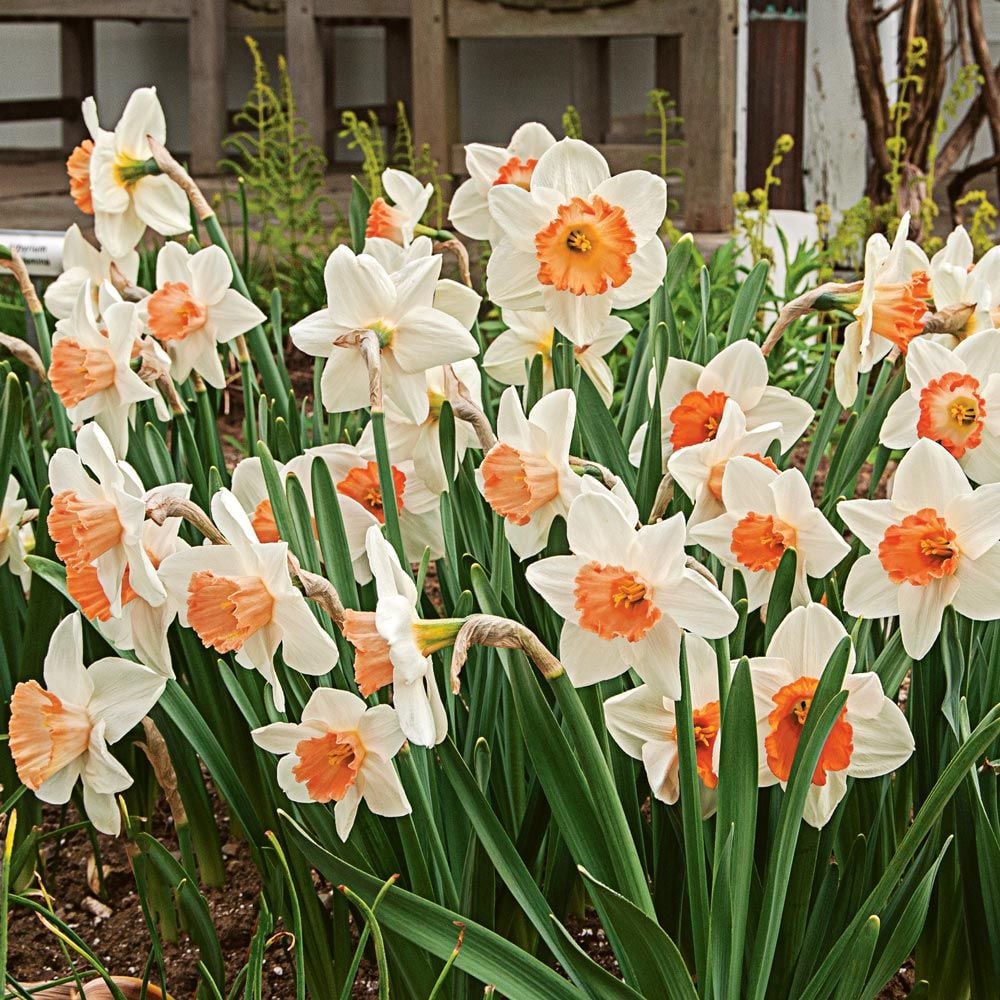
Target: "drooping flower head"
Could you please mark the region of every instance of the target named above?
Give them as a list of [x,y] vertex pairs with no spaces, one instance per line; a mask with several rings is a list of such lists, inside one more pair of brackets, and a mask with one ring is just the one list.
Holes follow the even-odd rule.
[[603,155],[582,141],[566,138],[543,153],[533,171],[530,192],[515,184],[494,185],[489,191],[489,212],[503,235],[491,254],[487,272],[489,297],[499,306],[516,310],[546,308],[556,327],[577,344],[590,342],[597,338],[612,308],[628,308],[646,300],[661,282],[666,268],[666,252],[657,234],[666,212],[666,187],[662,178],[638,169],[612,177]]
[[[604,717],[610,734],[623,751],[643,764],[653,795],[668,805],[676,804],[679,796],[679,756],[678,752],[676,702],[654,686],[645,684],[605,700]],[[715,750],[721,731],[721,719],[716,658],[712,647],[698,635],[688,634],[684,639],[689,675],[697,772],[699,779],[701,814],[705,819],[716,811],[718,777]]]
[[75,223],[67,229],[63,245],[62,272],[45,290],[44,303],[49,312],[58,319],[66,319],[70,317],[82,290],[88,281],[92,307],[98,311],[102,286],[111,279],[111,267],[113,263],[127,280],[134,284],[137,280],[139,268],[139,255],[133,250],[120,259],[114,259],[106,249],[94,247],[84,236]]
[[62,402],[71,420],[77,425],[93,418],[109,438],[116,455],[123,456],[127,453],[129,428],[139,401],[156,398],[156,391],[140,379],[131,367],[134,347],[141,332],[141,323],[133,303],[116,302],[104,308],[100,326],[96,323],[89,300],[89,285],[81,289],[71,316],[56,323],[48,375],[51,386]]
[[35,680],[18,683],[12,696],[8,743],[20,781],[46,803],[66,804],[78,779],[82,779],[84,808],[98,831],[114,836],[120,832],[120,817],[114,795],[132,785],[132,778],[108,750],[108,745],[118,742],[146,715],[162,694],[166,679],[142,665],[110,656],[84,668],[81,616],[78,612],[65,618],[53,632],[44,665],[44,687]]
[[250,301],[230,286],[233,278],[232,267],[224,251],[212,245],[190,255],[178,242],[167,242],[158,253],[156,269],[157,290],[140,304],[141,313],[151,334],[163,345],[171,359],[173,377],[181,383],[194,371],[217,389],[225,386],[225,376],[218,352],[218,345],[227,343],[265,321],[264,314]]
[[86,204],[82,176],[84,160],[89,156],[89,190],[98,241],[114,259],[122,258],[133,251],[148,226],[165,237],[189,231],[190,219],[186,195],[169,177],[149,170],[147,165],[152,155],[147,135],[165,144],[166,130],[164,115],[154,88],[140,88],[133,92],[113,132],[100,127],[94,98],[89,96],[83,103],[83,117],[92,137],[92,149],[77,148],[68,164],[76,202]]
[[167,596],[144,544],[145,488],[130,465],[116,458],[110,442],[98,425],[89,423],[78,432],[76,452],[61,447],[49,462],[49,479],[53,494],[47,524],[58,557],[67,567],[67,591],[89,619],[101,617],[97,610],[118,618],[125,598],[138,593],[147,604],[159,606]]
[[497,421],[498,442],[485,456],[476,474],[479,489],[495,513],[504,518],[506,538],[514,550],[523,560],[544,548],[553,521],[558,516],[566,517],[571,502],[580,493],[580,479],[569,464],[569,452],[575,417],[575,397],[569,389],[558,390],[541,398],[526,417],[515,388],[510,387],[501,396]]
[[[756,707],[759,747],[759,785],[764,786],[787,783],[816,688],[839,643],[848,635],[840,621],[824,606],[814,603],[794,609],[778,626],[763,658],[750,659],[750,667]],[[848,778],[869,778],[887,774],[901,766],[913,753],[914,741],[902,711],[884,693],[877,673],[852,673],[855,655],[852,647],[843,688],[849,695],[822,749],[806,799],[804,820],[814,827],[823,828],[846,793]]]
[[955,333],[935,336],[947,347],[954,347],[965,338],[981,331],[995,329],[1000,321],[1000,248],[994,246],[975,264],[973,243],[964,227],[959,225],[949,234],[945,246],[935,253],[930,263],[931,290],[936,311],[969,305],[973,310],[963,328]]
[[736,626],[736,614],[726,597],[700,572],[687,566],[684,550],[685,530],[683,514],[636,529],[637,513],[633,505],[605,491],[588,490],[575,499],[568,514],[567,531],[571,555],[545,558],[528,566],[527,580],[564,620],[560,641],[560,658],[574,686],[582,686],[619,676],[631,667],[652,687],[672,699],[680,696],[679,649],[682,628],[711,639],[727,635]]
[[536,122],[531,122],[518,127],[506,148],[477,143],[468,144],[465,148],[465,164],[469,178],[456,189],[449,207],[449,220],[457,231],[469,239],[499,241],[502,231],[490,215],[488,197],[491,188],[498,185],[511,184],[530,191],[534,171],[542,154],[555,144],[556,140],[546,127]]
[[363,799],[375,815],[394,817],[410,814],[411,808],[392,762],[405,740],[395,710],[386,704],[368,708],[361,699],[347,691],[319,687],[313,692],[303,710],[300,724],[276,723],[254,729],[251,734],[256,744],[269,752],[282,755],[277,770],[278,783],[289,799],[296,802],[335,803],[334,812],[338,835],[345,842],[351,831],[359,804]]
[[859,374],[869,371],[895,347],[905,353],[911,340],[922,334],[931,294],[929,274],[930,264],[922,249],[908,238],[909,213],[902,218],[891,248],[883,234],[872,234],[866,246],[864,283],[859,304],[853,313],[858,318],[845,329],[843,343],[835,365],[835,386],[838,398],[844,406],[852,405],[856,397]]
[[22,588],[26,593],[31,577],[31,571],[25,562],[25,556],[33,541],[30,525],[22,524],[28,505],[27,500],[19,497],[20,486],[15,476],[9,476],[0,511],[0,566],[6,565],[11,573],[20,579]]
[[337,646],[317,622],[300,591],[293,586],[289,572],[286,542],[259,543],[245,512],[231,492],[222,489],[212,497],[212,519],[229,544],[189,548],[167,557],[158,571],[183,626],[192,628],[204,645],[223,654],[233,652],[239,665],[258,671],[271,687],[276,709],[284,711],[284,695],[275,672],[273,658],[280,644],[283,663],[291,669],[316,677],[332,669],[338,658]]
[[426,211],[434,190],[432,184],[422,185],[413,175],[390,167],[384,171],[381,179],[383,189],[391,200],[391,205],[383,196],[373,200],[370,207],[365,232],[366,237],[386,239],[403,247],[408,246],[413,238],[415,229]]
[[693,541],[704,546],[727,566],[739,571],[745,581],[749,610],[756,610],[768,601],[777,570],[786,551],[793,549],[796,553],[796,572],[792,595],[792,606],[809,603],[808,577],[823,579],[848,553],[850,547],[814,505],[808,484],[800,472],[793,468],[780,473],[755,458],[737,456],[727,463],[722,481],[722,500],[725,512],[718,517],[693,527],[689,535]]
[[866,618],[890,618],[898,615],[905,651],[914,659],[926,655],[940,631],[944,609],[951,604],[959,614],[978,621],[995,619],[1000,600],[1000,483],[972,488],[956,459],[937,442],[922,437],[907,453],[896,468],[889,500],[844,500],[837,505],[840,517],[869,550],[852,567],[844,588],[844,606],[849,614]]
[[447,718],[434,675],[430,653],[453,644],[463,619],[422,620],[416,610],[418,595],[413,581],[400,564],[394,549],[384,538],[378,526],[371,526],[366,537],[366,549],[377,589],[378,601],[374,612],[347,610],[344,633],[355,649],[355,677],[362,694],[369,695],[390,683],[400,728],[408,740],[420,746],[435,746],[447,736]]
[[415,421],[423,422],[429,410],[424,371],[475,356],[479,347],[466,326],[434,304],[442,261],[439,255],[417,258],[390,274],[372,254],[356,255],[342,244],[329,256],[325,271],[328,306],[293,325],[290,332],[295,345],[310,355],[328,358],[322,377],[322,401],[328,412],[345,412],[367,406],[370,400],[369,373],[356,341],[359,331],[374,332],[380,347],[382,380],[386,397]]
[[958,460],[968,476],[977,483],[1000,482],[1000,339],[994,331],[983,331],[962,341],[952,351],[926,337],[913,341],[907,354],[906,369],[909,387],[891,406],[881,429],[880,442],[888,448],[910,448],[921,438],[936,441]]

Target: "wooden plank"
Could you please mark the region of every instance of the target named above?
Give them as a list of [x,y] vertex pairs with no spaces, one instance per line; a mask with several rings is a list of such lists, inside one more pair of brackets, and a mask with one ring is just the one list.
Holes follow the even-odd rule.
[[686,227],[693,231],[721,231],[731,226],[735,163],[734,147],[736,90],[736,0],[714,0],[715,14],[704,10],[694,29],[682,38],[680,113],[685,119],[685,144],[683,151],[685,175],[683,213]]
[[443,166],[448,164],[451,146],[459,138],[458,107],[458,44],[447,32],[446,0],[413,0],[411,37],[413,77],[413,125],[416,144],[428,143],[433,157]]
[[408,114],[412,113],[412,69],[411,28],[407,21],[393,20],[385,23],[386,102],[391,108],[390,119],[395,120],[397,102],[402,101],[406,108]]
[[658,89],[667,91],[673,99],[677,100],[680,90],[680,84],[682,49],[680,36],[658,36],[655,40],[654,73],[654,86]]
[[60,92],[71,108],[63,118],[62,133],[63,150],[69,153],[87,134],[82,115],[81,104],[84,98],[95,93],[95,77],[94,20],[75,18],[60,22]]
[[188,29],[189,66],[189,89],[191,166],[194,172],[201,174],[213,174],[218,172],[218,162],[222,154],[221,144],[225,134],[226,118],[226,12],[227,0],[200,0],[192,8]]
[[[0,102],[0,123],[55,119],[70,119],[74,113],[79,114],[79,103],[71,98],[56,97],[58,98],[41,98],[10,100]],[[83,138],[82,133],[78,138]]]
[[604,140],[610,128],[611,113],[610,106],[610,81],[611,77],[610,54],[610,40],[606,37],[587,37],[572,39],[572,102],[580,116],[583,135],[590,141],[599,143]]
[[701,25],[714,17],[707,2],[667,0],[638,0],[609,7],[596,7],[570,11],[524,10],[485,3],[480,0],[448,0],[448,34],[454,38],[521,37],[563,37],[661,35],[678,35],[693,29],[699,30]]
[[0,5],[0,20],[54,20],[70,18],[84,18],[118,20],[185,20],[190,16],[192,8],[202,0],[4,0]]
[[315,0],[287,0],[285,14],[286,51],[289,75],[298,106],[298,112],[316,141],[325,146],[326,128],[326,94],[324,56],[320,27],[316,17]]
[[326,19],[339,19],[356,18],[368,20],[395,19],[409,19],[411,15],[411,0],[314,0],[315,17]]

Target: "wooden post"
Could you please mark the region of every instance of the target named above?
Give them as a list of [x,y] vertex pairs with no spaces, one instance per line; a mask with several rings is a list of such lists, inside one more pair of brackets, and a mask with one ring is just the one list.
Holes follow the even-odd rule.
[[189,53],[189,88],[191,167],[194,173],[211,174],[218,172],[218,162],[222,155],[221,143],[226,133],[226,0],[197,0],[192,3],[188,31]]
[[717,0],[716,11],[706,11],[701,3],[691,5],[691,31],[682,37],[680,113],[685,119],[684,222],[690,231],[724,232],[731,225],[735,167],[734,146],[736,91],[735,78],[737,14],[735,0]]
[[657,89],[666,90],[674,100],[678,100],[680,88],[682,48],[681,43],[681,36],[657,36],[655,40],[654,73],[654,85]]
[[572,66],[573,70],[572,101],[580,116],[584,138],[591,143],[604,143],[610,128],[611,117],[610,98],[610,39],[606,37],[581,37],[572,40],[573,49]]
[[415,141],[418,145],[428,142],[433,157],[439,161],[441,172],[450,172],[451,145],[459,139],[458,102],[458,42],[448,37],[445,0],[412,0],[411,40],[413,73],[413,118]]
[[324,58],[320,27],[315,15],[315,0],[287,0],[285,14],[286,53],[291,84],[296,97],[299,115],[303,120],[317,143],[326,151],[326,104]]
[[402,101],[406,107],[408,114],[412,114],[412,84],[413,76],[409,21],[401,19],[390,19],[384,24],[385,36],[386,102],[394,111],[396,102]]
[[61,76],[61,96],[73,105],[68,107],[62,125],[62,145],[67,154],[87,136],[80,105],[84,98],[94,94],[94,44],[93,19],[71,18],[59,21]]

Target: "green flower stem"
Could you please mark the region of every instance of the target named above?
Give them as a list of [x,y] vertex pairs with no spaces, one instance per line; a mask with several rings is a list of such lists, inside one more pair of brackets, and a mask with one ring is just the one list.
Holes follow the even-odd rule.
[[398,507],[395,498],[395,491],[384,421],[384,412],[378,409],[372,409],[371,419],[378,471],[379,484],[383,502],[383,511],[385,519],[386,536],[395,550],[404,569],[408,568],[401,536]]

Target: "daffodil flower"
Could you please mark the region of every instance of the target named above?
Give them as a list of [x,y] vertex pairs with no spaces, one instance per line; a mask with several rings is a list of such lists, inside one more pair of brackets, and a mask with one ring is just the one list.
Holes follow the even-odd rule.
[[477,143],[465,145],[465,162],[468,179],[455,190],[449,209],[449,220],[458,232],[470,239],[498,242],[502,231],[490,215],[488,199],[490,190],[496,185],[511,184],[530,191],[533,173],[539,159],[557,140],[543,124],[531,122],[518,127],[506,148]]
[[733,457],[749,457],[776,471],[777,467],[765,453],[781,432],[781,424],[774,422],[760,425],[753,430],[748,430],[746,416],[734,400],[726,399],[716,436],[696,444],[689,445],[671,453],[668,462],[668,471],[673,479],[694,503],[694,509],[688,519],[689,529],[726,512],[722,496],[722,481],[727,464]]
[[328,358],[322,375],[322,402],[328,412],[345,412],[367,406],[370,401],[369,372],[355,339],[362,330],[374,332],[380,346],[382,379],[385,395],[414,421],[423,422],[429,410],[424,371],[475,356],[479,347],[466,327],[434,304],[441,264],[440,255],[416,259],[390,274],[372,254],[356,255],[345,245],[337,247],[326,262],[325,275],[328,306],[293,325],[290,332],[294,344],[309,355]]
[[[767,362],[759,346],[744,339],[731,344],[704,366],[676,357],[668,359],[660,392],[662,452],[665,466],[671,452],[714,439],[718,434],[727,400],[733,400],[743,412],[747,430],[754,430],[766,424],[777,423],[781,426],[777,436],[783,453],[791,448],[808,426],[815,412],[807,402],[778,387],[769,385]],[[648,426],[642,425],[630,445],[630,460],[638,467]],[[654,387],[651,373],[651,398]]]
[[[611,737],[629,757],[642,761],[652,794],[665,804],[674,805],[679,799],[679,762],[676,702],[651,685],[644,684],[605,700],[604,705],[605,722]],[[684,639],[689,675],[696,760],[699,785],[701,816],[706,819],[716,812],[718,776],[715,749],[721,730],[721,718],[716,658],[712,647],[702,638],[689,633]]]
[[99,307],[99,292],[111,276],[111,267],[113,263],[126,279],[133,284],[137,281],[139,268],[139,255],[132,249],[120,259],[114,259],[106,249],[93,246],[84,236],[77,225],[73,224],[66,231],[63,247],[62,272],[45,290],[44,299],[46,308],[57,320],[70,318],[81,291],[88,282],[94,308]]
[[735,457],[727,463],[722,480],[722,499],[725,512],[718,517],[695,526],[690,532],[692,542],[703,545],[727,566],[740,572],[746,584],[749,611],[767,604],[778,567],[786,551],[792,548],[796,553],[796,571],[791,599],[794,606],[810,602],[808,578],[824,578],[848,553],[850,547],[814,505],[808,484],[797,468],[779,472],[752,457]]
[[0,509],[0,566],[7,566],[10,572],[19,578],[23,590],[27,592],[32,572],[25,562],[25,556],[29,547],[33,542],[30,525],[21,525],[28,505],[27,500],[19,497],[20,486],[16,478],[10,475]]
[[[759,784],[764,787],[779,783],[785,789],[816,688],[838,644],[848,635],[839,620],[824,606],[814,603],[792,610],[776,629],[764,657],[749,660],[756,708],[759,749]],[[884,692],[876,672],[851,673],[855,660],[853,647],[842,689],[849,695],[824,745],[807,794],[803,819],[816,829],[825,826],[847,791],[847,778],[870,778],[887,774],[902,766],[914,751],[914,740],[902,711]]]
[[413,238],[415,229],[426,211],[434,190],[432,183],[421,185],[420,181],[409,173],[389,167],[381,176],[382,188],[391,200],[391,205],[383,196],[372,200],[367,219],[365,237],[386,239],[404,247],[408,246]]
[[859,375],[869,371],[895,347],[905,353],[912,338],[922,335],[931,293],[929,272],[930,264],[922,248],[908,239],[909,213],[902,218],[891,248],[882,233],[872,234],[866,246],[864,282],[860,302],[853,312],[856,318],[844,331],[844,339],[835,366],[835,387],[838,399],[845,406],[851,406],[856,399]]
[[275,723],[254,729],[251,734],[258,747],[281,756],[277,769],[277,781],[290,800],[302,803],[335,803],[334,813],[337,832],[342,841],[346,841],[352,829],[360,802],[364,800],[374,815],[396,817],[410,814],[411,808],[392,762],[405,740],[395,710],[386,704],[368,708],[361,699],[347,691],[321,688],[314,691],[303,709],[301,723]]
[[584,686],[619,676],[632,667],[645,682],[672,699],[680,696],[679,649],[682,629],[711,639],[728,635],[737,624],[737,614],[723,594],[702,573],[686,565],[684,515],[636,529],[635,509],[610,494],[586,490],[572,504],[566,526],[571,555],[548,557],[528,566],[527,581],[564,620],[560,640],[560,658],[574,686]]
[[577,344],[596,340],[613,308],[629,308],[647,300],[662,281],[666,266],[666,253],[657,233],[666,213],[666,185],[662,178],[640,169],[612,177],[607,162],[597,150],[582,141],[565,138],[540,155],[531,177],[530,191],[511,183],[492,186],[488,194],[490,215],[503,234],[490,256],[487,271],[488,296],[499,306],[516,310],[545,308],[558,329]]
[[527,417],[515,388],[504,390],[500,401],[497,420],[497,444],[488,451],[476,473],[479,489],[496,514],[503,516],[506,538],[513,549],[523,560],[544,548],[552,524],[557,516],[567,516],[571,502],[580,494],[580,479],[569,465],[569,452],[575,418],[575,397],[569,389],[558,390],[541,398]]
[[994,483],[973,489],[955,458],[941,445],[924,437],[915,443],[896,468],[889,500],[847,500],[838,503],[838,514],[870,551],[853,564],[844,589],[844,606],[848,614],[865,618],[890,618],[898,615],[904,649],[914,659],[925,656],[939,634],[944,609],[951,604],[959,614],[981,622],[995,619],[1000,600],[1000,484]]
[[156,391],[141,380],[131,367],[134,346],[141,333],[141,323],[133,303],[113,302],[102,309],[101,326],[97,325],[89,299],[89,287],[83,287],[70,318],[58,322],[54,333],[48,381],[76,426],[92,418],[102,427],[118,456],[125,456],[128,446],[129,426],[134,419],[136,403],[157,397]]
[[909,387],[890,407],[880,433],[881,444],[893,449],[909,449],[921,438],[938,442],[956,459],[970,478],[977,483],[1000,482],[1000,337],[993,331],[983,331],[964,340],[952,351],[926,336],[913,341],[906,356],[906,370]]
[[124,600],[130,594],[138,594],[150,605],[157,606],[165,601],[167,595],[143,542],[146,511],[146,490],[132,467],[117,458],[105,433],[95,424],[88,424],[78,432],[75,451],[61,447],[49,462],[49,480],[53,494],[47,524],[58,557],[67,566],[67,591],[88,618],[96,619],[103,614],[120,617]]
[[84,667],[81,614],[75,613],[63,619],[52,634],[43,669],[44,687],[35,680],[18,683],[11,699],[9,746],[20,781],[45,803],[66,804],[78,779],[82,780],[84,809],[98,831],[115,837],[120,831],[120,816],[114,796],[131,786],[133,779],[107,748],[122,739],[153,707],[164,690],[165,678],[140,664],[114,657],[103,658]]
[[83,171],[86,162],[89,203],[93,208],[96,238],[114,259],[124,258],[133,251],[148,226],[165,237],[190,230],[190,215],[185,194],[172,180],[151,167],[152,154],[147,135],[165,144],[166,129],[163,111],[154,88],[140,88],[133,92],[113,132],[100,127],[94,97],[85,98],[82,107],[84,120],[91,134],[91,148],[78,147],[70,159],[71,182],[76,174],[77,190],[74,194],[78,204],[88,201],[84,192]]
[[[487,374],[502,384],[519,386],[527,383],[530,364],[537,355],[542,356],[543,392],[548,393],[554,390],[554,375],[552,365],[552,350],[555,328],[553,321],[544,310],[502,310],[501,318],[508,328],[494,339],[483,356],[483,367]],[[591,341],[572,345],[575,359],[594,384],[606,405],[610,405],[613,394],[613,375],[604,357],[618,346],[632,328],[622,317],[608,316],[604,321],[598,335]]]
[[227,343],[262,323],[265,317],[259,308],[230,286],[233,279],[232,266],[224,251],[217,246],[208,246],[191,255],[178,242],[167,242],[160,251],[156,263],[156,290],[140,303],[141,314],[151,335],[165,348],[171,360],[173,377],[181,383],[194,371],[215,388],[225,387],[225,374],[218,354],[218,345]]
[[367,696],[390,684],[400,727],[406,738],[415,744],[429,747],[440,743],[447,735],[447,717],[434,674],[431,653],[454,643],[464,619],[422,620],[415,611],[418,595],[413,581],[403,569],[393,548],[384,538],[378,526],[371,526],[366,535],[366,549],[378,592],[375,612],[347,610],[344,633],[355,649],[355,677],[361,693]]
[[966,337],[982,331],[995,329],[1000,319],[1000,247],[993,247],[975,264],[973,243],[964,227],[959,225],[949,235],[945,245],[931,259],[929,268],[935,309],[939,311],[951,307],[966,305],[975,307],[964,328],[958,335],[944,334],[934,336],[947,347],[953,347]]
[[284,695],[275,671],[273,659],[279,645],[284,663],[292,670],[315,676],[327,673],[337,663],[337,646],[313,616],[303,596],[292,584],[288,566],[288,551],[286,542],[259,543],[245,512],[230,491],[222,489],[211,498],[212,519],[229,544],[200,546],[175,553],[163,561],[158,571],[182,626],[193,628],[204,646],[220,653],[234,652],[240,666],[258,671],[271,687],[276,709],[284,711]]

